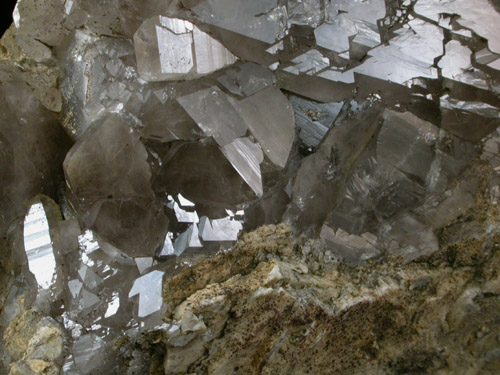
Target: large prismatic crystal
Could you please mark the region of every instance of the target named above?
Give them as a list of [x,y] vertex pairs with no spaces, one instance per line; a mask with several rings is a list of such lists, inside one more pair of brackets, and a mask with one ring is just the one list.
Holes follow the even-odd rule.
[[498,374],[498,349],[500,197],[500,5],[494,0],[17,0],[12,24],[0,40],[0,340],[0,374],[197,374]]
[[135,254],[151,254],[161,245],[166,232],[167,220],[160,206],[156,203],[150,182],[151,171],[147,161],[147,152],[136,133],[116,117],[110,117],[91,126],[67,155],[64,164],[68,187],[71,192],[71,200],[80,216],[83,226],[93,230],[102,238],[128,253]]

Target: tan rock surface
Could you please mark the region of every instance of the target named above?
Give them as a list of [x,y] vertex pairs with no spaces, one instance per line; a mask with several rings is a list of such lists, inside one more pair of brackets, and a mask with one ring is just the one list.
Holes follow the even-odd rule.
[[[170,346],[167,339],[165,374],[193,373],[198,374],[469,374],[498,374],[500,368],[499,335],[500,254],[497,249],[499,238],[481,242],[481,246],[471,246],[466,239],[455,256],[456,245],[445,245],[440,253],[419,262],[403,265],[396,259],[386,264],[374,264],[365,268],[349,269],[324,259],[324,254],[315,243],[296,243],[291,239],[285,226],[268,226],[243,236],[236,252],[220,255],[183,272],[165,284],[164,297],[169,308],[166,318],[180,321],[187,315],[193,314],[207,326],[206,331],[199,331],[186,346]],[[172,364],[171,356],[186,358],[182,368]],[[443,229],[442,237],[450,236],[458,222]],[[325,265],[316,270],[317,263]],[[199,349],[203,340],[204,350]],[[186,368],[186,359],[191,363]]]

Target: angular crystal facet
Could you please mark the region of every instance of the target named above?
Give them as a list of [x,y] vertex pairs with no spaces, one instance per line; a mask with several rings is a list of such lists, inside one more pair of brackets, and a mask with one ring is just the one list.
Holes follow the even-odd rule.
[[24,220],[24,245],[30,271],[34,274],[38,284],[41,288],[46,289],[53,285],[56,274],[56,262],[53,250],[52,241],[49,231],[48,222],[42,202],[32,204]]
[[296,96],[292,96],[290,100],[294,110],[296,125],[301,129],[299,135],[302,141],[309,147],[317,147],[326,134],[328,130],[333,124],[343,106],[342,102],[321,103],[305,100]]
[[202,217],[200,223],[200,228],[199,228],[201,236],[204,241],[236,241],[238,234],[241,230],[242,226],[240,222],[226,218],[214,220],[210,220],[206,217]]
[[473,30],[478,34],[488,40],[488,44],[491,51],[496,53],[500,53],[500,40],[495,26],[500,22],[500,13],[494,7],[492,3],[487,0],[471,1],[473,0],[454,0],[436,3],[432,0],[419,0],[414,7],[416,13],[434,21],[439,21],[440,14],[455,14],[459,16],[457,22],[464,27]]
[[235,106],[238,111],[252,133],[260,144],[265,155],[274,163],[283,169],[286,165],[295,135],[295,131],[293,111],[289,101],[279,90],[273,87],[269,87],[236,103]]
[[148,81],[177,80],[189,78],[193,78],[213,72],[235,62],[236,58],[219,42],[190,22],[181,19],[156,16],[143,23],[134,36],[134,42],[139,73],[142,78]]
[[232,69],[226,71],[224,75],[218,78],[218,81],[229,91],[233,94],[241,96],[246,96],[251,95],[275,83],[276,79],[272,71],[257,64],[248,62]]
[[277,0],[259,0],[255,1],[235,0],[206,0],[191,9],[198,17],[201,22],[207,23],[232,32],[243,35],[256,40],[271,44],[283,37],[286,30],[286,22],[285,15],[286,10],[279,6]]
[[421,20],[416,19],[409,22],[407,26],[397,31],[397,36],[389,41],[389,45],[382,45],[371,50],[367,54],[372,57],[359,66],[353,69],[354,72],[401,84],[415,77],[438,78],[437,69],[433,67],[435,59],[443,54],[443,32],[439,27]]
[[162,297],[161,293],[162,289],[162,283],[164,272],[155,270],[135,280],[132,288],[129,293],[129,298],[139,295],[139,300],[138,317],[145,317],[161,309],[162,301]]
[[246,137],[247,138],[238,138],[229,144],[222,147],[222,151],[226,157],[236,170],[249,186],[250,186],[257,196],[261,196],[263,193],[262,179],[260,167],[264,157],[261,147],[257,144],[253,142],[250,138]]
[[68,154],[64,163],[67,180],[73,195],[72,199],[83,220],[85,226],[120,249],[135,254],[151,255],[163,243],[166,230],[167,220],[154,198],[150,183],[151,171],[147,161],[147,153],[137,134],[116,117],[110,117],[90,128]]
[[220,146],[224,146],[234,141],[236,138],[244,136],[247,130],[247,126],[229,100],[227,95],[216,87],[198,91],[192,94],[178,98],[178,101],[186,111],[196,122],[200,128],[208,136],[212,136]]

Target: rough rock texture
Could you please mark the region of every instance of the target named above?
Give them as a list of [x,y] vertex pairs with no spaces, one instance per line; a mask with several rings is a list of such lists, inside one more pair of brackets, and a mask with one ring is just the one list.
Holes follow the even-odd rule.
[[[16,314],[7,327],[4,334],[4,341],[7,352],[11,357],[9,375],[20,375],[45,374],[56,375],[60,373],[60,369],[63,361],[64,337],[64,331],[53,319],[44,317],[30,309],[23,309]],[[21,300],[20,304],[22,307],[23,303]]]
[[385,264],[374,263],[364,268],[351,268],[339,265],[318,243],[294,241],[285,225],[263,227],[242,237],[235,252],[220,255],[184,271],[164,284],[164,297],[167,308],[165,319],[178,325],[185,341],[165,335],[166,346],[164,368],[166,374],[332,374],[498,374],[500,366],[499,336],[500,280],[500,239],[498,235],[489,236],[484,232],[470,233],[472,220],[485,230],[498,225],[499,213],[497,207],[486,209],[484,197],[478,196],[475,207],[439,232],[440,250],[432,255],[407,264],[396,258]]

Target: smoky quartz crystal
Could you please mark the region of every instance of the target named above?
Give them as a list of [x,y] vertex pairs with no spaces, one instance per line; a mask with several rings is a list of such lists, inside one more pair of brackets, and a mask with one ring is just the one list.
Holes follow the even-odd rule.
[[141,344],[141,335],[161,330],[179,345],[199,345],[188,336],[203,330],[206,341],[214,339],[196,315],[185,316],[177,328],[161,321],[166,308],[162,292],[164,281],[214,255],[233,251],[241,234],[268,224],[287,223],[294,237],[317,241],[341,264],[355,268],[397,257],[407,264],[439,250],[439,229],[455,220],[473,205],[478,186],[487,183],[498,192],[500,176],[485,182],[467,172],[473,164],[500,172],[500,12],[495,0],[18,0],[11,25],[0,41],[0,198],[1,332],[27,308],[46,318],[44,327],[64,331],[64,351],[51,357],[41,348],[38,357],[2,344],[2,367],[8,374],[149,374],[155,357],[138,350],[116,355],[117,344],[124,339]]

